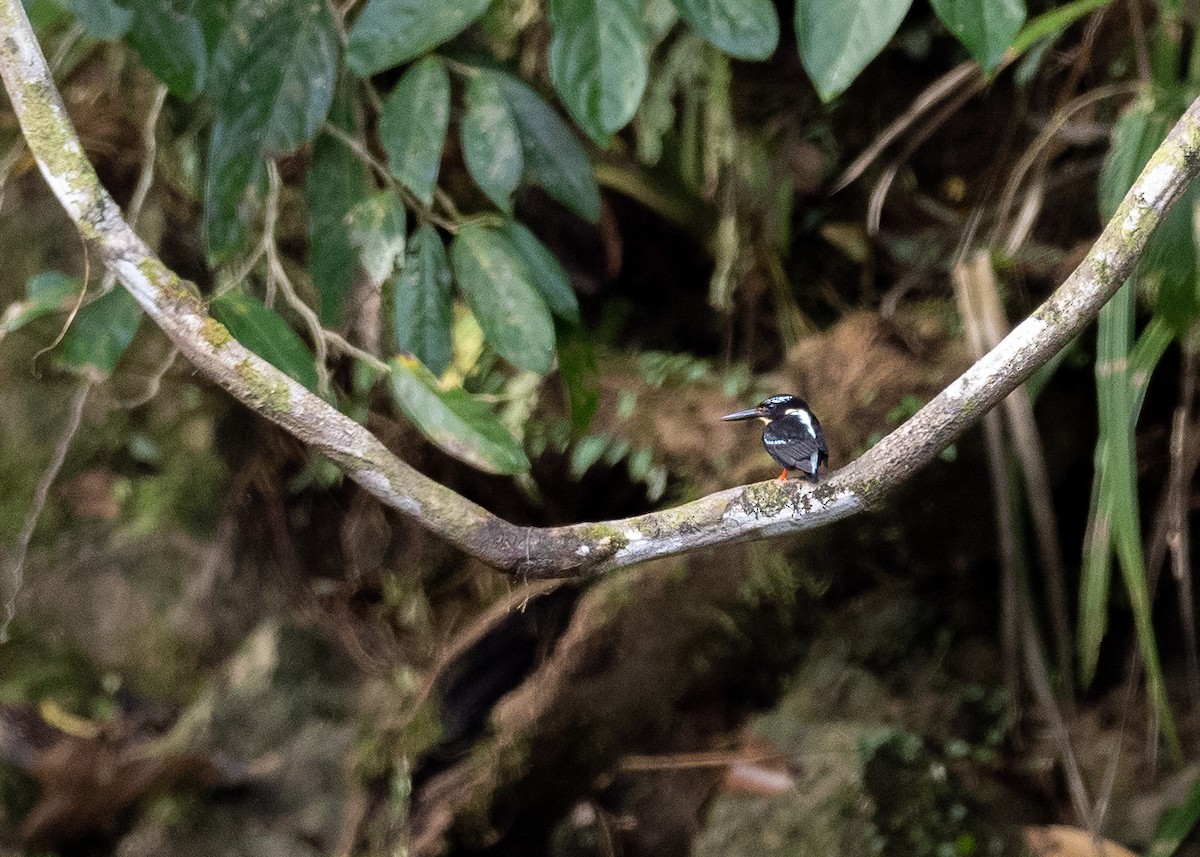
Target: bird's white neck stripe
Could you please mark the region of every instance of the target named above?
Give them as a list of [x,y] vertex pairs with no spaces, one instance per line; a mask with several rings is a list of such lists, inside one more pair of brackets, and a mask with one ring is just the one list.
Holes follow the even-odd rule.
[[785,414],[791,416],[797,416],[810,433],[815,435],[815,431],[810,413],[805,409],[793,408],[785,411]]

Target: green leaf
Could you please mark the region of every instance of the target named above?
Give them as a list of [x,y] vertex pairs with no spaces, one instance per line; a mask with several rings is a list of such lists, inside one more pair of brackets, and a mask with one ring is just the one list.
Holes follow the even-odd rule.
[[957,39],[967,48],[971,55],[983,68],[985,72],[991,72],[1002,60],[1005,52],[1016,37],[1026,18],[1025,0],[930,0],[936,15]]
[[96,39],[104,41],[110,41],[121,38],[128,32],[133,23],[134,14],[132,10],[124,8],[112,0],[71,0],[71,7],[87,34]]
[[497,72],[480,71],[481,76],[494,75],[513,113],[521,140],[526,170],[546,191],[550,196],[590,222],[599,222],[600,198],[588,156],[568,125],[546,101],[523,82],[509,75]]
[[318,376],[313,355],[300,337],[282,317],[256,299],[239,290],[230,290],[212,300],[210,306],[213,315],[226,326],[231,334],[243,345],[313,392],[317,390]]
[[681,17],[714,46],[736,58],[746,60],[764,60],[774,53],[779,41],[779,20],[774,4],[769,0],[672,0]]
[[1098,199],[1101,217],[1106,221],[1111,219],[1123,198],[1164,136],[1168,127],[1161,117],[1156,115],[1154,98],[1147,89],[1124,111],[1113,126],[1112,142],[1100,174]]
[[350,31],[346,59],[351,69],[363,77],[401,64],[422,54],[455,36],[480,17],[491,0],[371,0],[359,15]]
[[[330,134],[320,134],[316,140],[305,188],[308,217],[308,269],[320,299],[320,319],[324,325],[337,326],[341,322],[345,303],[351,292],[358,267],[358,252],[351,240],[349,218],[350,211],[364,199],[367,178],[364,165],[345,144]],[[329,123],[354,136],[356,130],[353,102],[348,92],[344,92],[333,102]]]
[[558,354],[560,379],[566,391],[571,417],[572,430],[578,435],[588,430],[600,402],[600,383],[594,344],[588,334],[581,328],[575,327],[559,337]]
[[374,285],[379,289],[402,262],[405,253],[406,235],[406,215],[403,203],[398,193],[392,189],[372,194],[355,207],[350,215],[351,241],[358,250],[360,263]]
[[236,249],[243,239],[249,212],[242,206],[248,189],[262,186],[266,158],[290,153],[312,138],[327,115],[333,99],[340,39],[327,5],[323,0],[273,0],[262,3],[241,3],[215,50],[210,69],[210,92],[217,104],[217,116],[210,141],[204,196],[205,231],[210,251],[219,258]]
[[266,165],[256,128],[248,127],[244,129],[238,124],[219,122],[212,128],[204,185],[203,232],[210,252],[219,260],[236,250],[244,241],[247,222],[251,215],[248,200],[251,190],[261,193],[266,177]]
[[463,156],[468,170],[475,182],[496,205],[508,215],[512,212],[511,196],[520,179],[524,164],[520,137],[515,118],[494,76],[476,75],[468,81],[466,92],[467,109],[460,126]]
[[795,0],[795,27],[801,59],[822,100],[828,101],[845,91],[868,63],[880,53],[897,30],[913,0],[844,0],[834,3],[823,0]]
[[1153,840],[1149,848],[1145,851],[1146,857],[1172,857],[1200,822],[1200,780],[1194,780],[1188,796],[1182,804],[1169,807],[1162,812],[1157,824]]
[[128,33],[128,41],[137,52],[142,62],[175,96],[190,101],[204,88],[208,62],[208,51],[200,21],[194,15],[176,10],[172,4],[161,0],[127,0],[134,13],[134,22]]
[[80,281],[57,271],[42,271],[28,279],[26,286],[26,300],[11,304],[0,319],[0,336],[12,332],[37,319],[61,310],[70,309],[78,298],[81,287]]
[[642,22],[640,4],[635,0],[550,0],[549,12],[553,33],[549,48],[550,80],[579,125],[597,142],[606,144],[610,134],[628,123],[640,103],[647,81],[648,34]]
[[461,389],[442,390],[429,370],[412,358],[398,357],[391,362],[390,388],[397,405],[422,433],[434,444],[450,455],[488,473],[507,474],[528,472],[530,464],[521,447],[488,407]]
[[566,274],[553,254],[527,227],[515,221],[508,221],[503,228],[503,232],[518,252],[527,269],[532,283],[542,296],[553,313],[567,322],[578,324],[580,319],[577,299]]
[[399,350],[415,356],[439,376],[449,366],[452,355],[451,326],[451,275],[442,241],[436,229],[428,224],[422,224],[413,234],[404,266],[395,278],[393,296],[393,326],[396,344]]
[[[1200,315],[1200,265],[1195,228],[1197,207],[1200,203],[1200,188],[1192,184],[1152,235],[1138,265],[1137,274],[1139,285],[1149,294],[1155,313],[1167,321],[1179,336],[1184,335]],[[1101,211],[1105,219],[1111,218],[1121,200],[1182,111],[1184,105],[1169,97],[1156,99],[1147,91],[1124,112],[1115,125],[1112,146],[1101,171],[1100,184]]]
[[80,369],[89,368],[105,376],[111,375],[121,357],[132,341],[142,316],[142,310],[130,293],[118,285],[79,311],[64,337],[61,347],[61,358],[66,364]]
[[384,104],[379,124],[380,138],[393,176],[412,191],[427,206],[431,205],[446,139],[450,108],[450,79],[440,58],[431,56],[419,61],[407,70]]
[[1075,0],[1059,7],[1048,10],[1029,21],[1014,40],[1012,46],[1015,55],[1022,55],[1036,43],[1044,39],[1057,38],[1067,27],[1098,9],[1110,4],[1114,0]]
[[1127,282],[1099,312],[1096,367],[1100,430],[1096,452],[1096,473],[1080,589],[1080,608],[1078,635],[1082,677],[1086,684],[1094,674],[1106,623],[1111,572],[1110,546],[1114,549],[1132,613],[1147,678],[1148,693],[1163,734],[1172,750],[1178,753],[1178,740],[1166,694],[1151,614],[1142,547],[1138,504],[1135,429],[1142,399],[1132,370],[1146,368],[1145,361],[1154,355],[1132,347],[1135,294],[1132,282]]
[[192,4],[191,13],[199,20],[210,56],[216,50],[221,38],[227,29],[234,16],[239,0],[206,0]]
[[52,29],[61,30],[65,23],[69,23],[69,12],[62,0],[21,0],[36,35],[43,37]]
[[503,357],[518,368],[544,373],[552,367],[555,342],[554,328],[545,303],[530,281],[529,273],[516,247],[500,231],[469,222],[461,228],[451,248],[451,261],[456,281],[490,345]]

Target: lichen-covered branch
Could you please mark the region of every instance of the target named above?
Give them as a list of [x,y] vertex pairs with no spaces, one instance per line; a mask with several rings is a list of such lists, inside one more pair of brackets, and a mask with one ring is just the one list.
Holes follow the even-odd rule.
[[990,352],[910,419],[863,456],[817,485],[769,482],[729,489],[672,509],[618,521],[551,528],[520,527],[504,521],[406,465],[370,433],[242,346],[209,313],[195,286],[169,271],[129,227],[85,156],[19,0],[0,0],[0,72],[21,127],[43,174],[89,246],[189,360],[241,402],[333,459],[349,476],[386,504],[493,567],[534,577],[560,577],[594,573],[701,547],[810,529],[866,509],[929,462],[1084,328],[1131,272],[1150,235],[1200,167],[1200,101],[1191,105],[1146,167],[1083,263],[1042,306]]

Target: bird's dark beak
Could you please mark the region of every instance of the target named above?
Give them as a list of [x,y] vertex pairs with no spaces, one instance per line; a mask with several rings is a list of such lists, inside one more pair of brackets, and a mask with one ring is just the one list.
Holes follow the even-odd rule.
[[720,418],[725,421],[738,421],[756,418],[762,416],[761,412],[756,408],[731,413]]

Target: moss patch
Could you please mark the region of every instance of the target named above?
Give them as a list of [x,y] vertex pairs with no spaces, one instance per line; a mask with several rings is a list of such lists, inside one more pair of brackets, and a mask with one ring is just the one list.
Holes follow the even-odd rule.
[[251,404],[254,409],[266,415],[287,413],[290,409],[290,393],[286,383],[270,381],[259,373],[251,364],[249,360],[242,360],[235,367],[240,378],[245,383]]
[[75,182],[86,180],[92,173],[77,144],[73,141],[56,102],[55,91],[40,81],[29,81],[23,86],[22,99],[25,108],[22,118],[22,128],[31,147],[39,158],[43,160],[52,172],[61,178],[72,182],[72,191],[94,190],[94,187],[82,188],[75,186]]
[[217,320],[207,316],[202,322],[201,331],[201,335],[214,349],[218,350],[230,342],[233,338],[226,327]]
[[747,487],[740,500],[742,507],[746,512],[758,518],[765,517],[773,517],[788,507],[796,505],[796,499],[783,483],[773,481],[765,483],[758,483]]
[[593,549],[605,557],[613,556],[628,545],[628,539],[623,532],[612,526],[603,524],[595,524],[585,529],[583,534],[586,541]]
[[156,257],[149,257],[138,263],[137,267],[144,277],[157,288],[164,298],[186,305],[192,311],[200,311],[202,306],[200,294],[196,286],[180,277],[168,268]]

